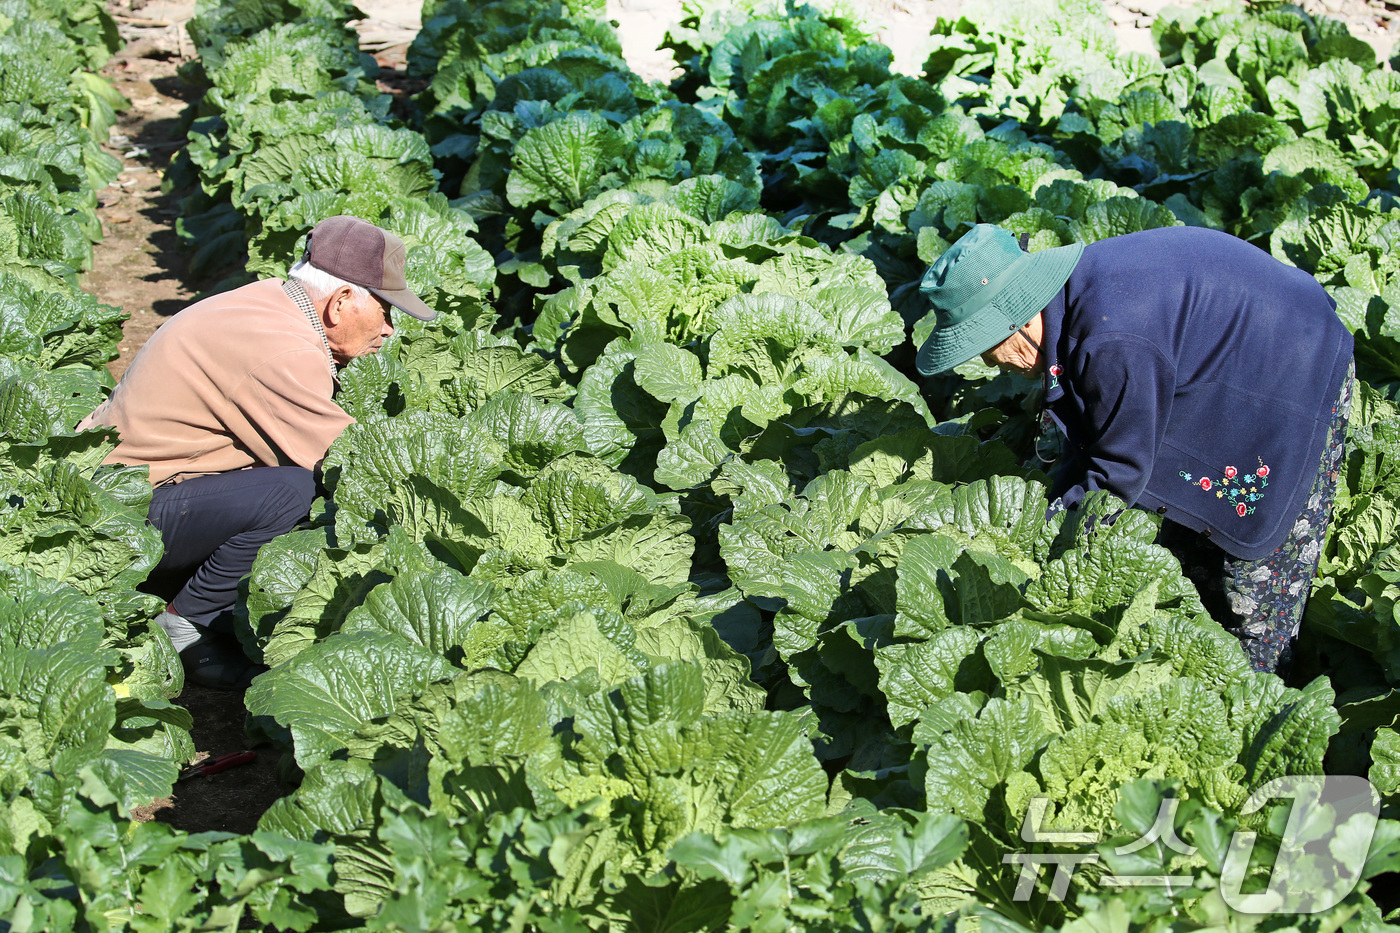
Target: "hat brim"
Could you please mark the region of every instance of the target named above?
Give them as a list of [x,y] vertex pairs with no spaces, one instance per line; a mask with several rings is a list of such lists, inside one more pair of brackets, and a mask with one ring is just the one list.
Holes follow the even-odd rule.
[[415,293],[409,289],[395,290],[390,290],[368,287],[368,291],[403,311],[416,318],[425,321],[433,321],[438,313],[431,308]]
[[1056,292],[1062,288],[1079,260],[1085,244],[1077,243],[1066,246],[1043,250],[1023,256],[1016,273],[983,310],[955,324],[937,327],[925,340],[916,357],[916,367],[921,374],[929,376],[945,372],[986,352],[1008,338],[1011,332],[1026,324],[1049,304]]

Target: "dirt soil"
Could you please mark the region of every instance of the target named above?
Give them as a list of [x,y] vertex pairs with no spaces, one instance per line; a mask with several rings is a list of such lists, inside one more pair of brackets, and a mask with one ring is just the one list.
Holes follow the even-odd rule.
[[[111,0],[109,6],[128,44],[102,72],[130,102],[106,148],[125,163],[117,183],[101,192],[98,213],[105,232],[83,286],[104,302],[129,310],[119,357],[108,366],[117,378],[156,328],[225,274],[224,270],[206,280],[191,279],[175,230],[181,192],[161,193],[162,177],[180,143],[181,114],[202,92],[181,82],[176,70],[194,54],[184,28],[194,12],[194,0]],[[136,812],[137,819],[157,819],[188,831],[252,832],[265,808],[290,789],[277,781],[277,752],[263,746],[256,761],[215,775],[182,781],[174,794]],[[666,51],[657,49],[669,25],[681,18],[681,0],[608,0],[608,17],[617,24],[627,61],[643,78],[669,80],[674,66]],[[921,68],[919,44],[938,17],[955,17],[964,0],[851,0],[877,28],[876,38],[894,50],[896,69],[915,75]],[[420,25],[420,4],[414,0],[360,0],[368,18],[359,24],[363,48],[376,56],[382,66],[381,89],[395,94],[411,88],[403,77],[404,54]],[[249,749],[242,695],[189,686],[175,701],[192,712],[198,761]],[[1400,31],[1399,0],[1304,0],[1308,11],[1342,17],[1354,34],[1373,43],[1381,60],[1388,59]],[[1125,49],[1152,52],[1150,24],[1167,0],[1106,0],[1105,5]]]

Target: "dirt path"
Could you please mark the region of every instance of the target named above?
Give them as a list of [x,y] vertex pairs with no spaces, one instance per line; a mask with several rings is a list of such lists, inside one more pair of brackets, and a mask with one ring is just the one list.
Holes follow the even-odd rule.
[[118,359],[108,367],[119,378],[137,349],[162,321],[183,307],[195,293],[185,280],[186,260],[173,230],[179,209],[175,198],[160,194],[162,172],[181,143],[171,135],[178,130],[179,118],[193,92],[179,81],[175,71],[191,50],[182,25],[193,13],[193,2],[122,0],[109,5],[128,44],[102,71],[131,104],[121,116],[106,150],[124,161],[125,168],[116,184],[99,192],[99,214],[106,238],[94,249],[94,268],[85,278],[84,287],[105,302],[126,308],[130,313]]

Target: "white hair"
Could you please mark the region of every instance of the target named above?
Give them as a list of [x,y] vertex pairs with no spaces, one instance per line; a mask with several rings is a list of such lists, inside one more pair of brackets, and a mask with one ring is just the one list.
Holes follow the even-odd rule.
[[364,287],[348,282],[321,269],[301,259],[292,266],[288,273],[288,278],[295,278],[312,297],[317,300],[325,299],[339,288],[348,287],[355,298],[367,298],[371,294]]

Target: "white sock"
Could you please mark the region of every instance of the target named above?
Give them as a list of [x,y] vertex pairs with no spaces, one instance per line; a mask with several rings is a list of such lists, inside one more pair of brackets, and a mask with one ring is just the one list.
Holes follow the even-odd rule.
[[172,611],[167,609],[156,618],[156,622],[164,629],[177,651],[182,651],[199,640],[202,632],[200,628],[188,620]]

